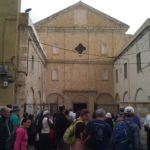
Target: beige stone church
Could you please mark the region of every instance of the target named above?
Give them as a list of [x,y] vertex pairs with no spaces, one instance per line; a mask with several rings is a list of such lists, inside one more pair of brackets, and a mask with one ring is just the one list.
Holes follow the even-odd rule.
[[100,106],[111,112],[115,111],[119,102],[115,99],[114,92],[114,84],[113,61],[120,48],[126,43],[130,36],[124,33],[128,30],[129,26],[122,22],[109,16],[82,2],[79,2],[59,12],[36,23],[35,26],[39,35],[41,44],[43,45],[47,57],[46,74],[44,86],[45,86],[45,98],[47,103],[57,103],[60,105],[64,105],[68,108],[73,108],[75,112],[82,108],[87,108],[93,113],[94,108]]

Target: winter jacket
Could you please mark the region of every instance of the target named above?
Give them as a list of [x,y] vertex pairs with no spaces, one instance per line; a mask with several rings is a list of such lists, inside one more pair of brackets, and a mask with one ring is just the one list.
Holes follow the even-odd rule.
[[61,140],[62,139],[65,132],[68,127],[69,127],[70,123],[68,119],[67,119],[63,113],[59,112],[56,114],[55,124],[56,132],[56,138],[57,140]]
[[1,116],[0,121],[0,150],[6,150],[6,145],[8,137],[9,139],[10,134],[8,126],[7,119],[6,118]]
[[27,150],[28,140],[27,130],[25,128],[21,127],[19,127],[16,131],[16,138],[14,146],[14,150]]
[[133,149],[136,150],[140,150],[141,148],[141,140],[140,129],[138,125],[134,122],[133,123],[133,118],[131,117],[125,117],[125,121],[128,122],[129,125],[131,129],[133,136],[132,134],[133,140],[132,138],[133,142]]

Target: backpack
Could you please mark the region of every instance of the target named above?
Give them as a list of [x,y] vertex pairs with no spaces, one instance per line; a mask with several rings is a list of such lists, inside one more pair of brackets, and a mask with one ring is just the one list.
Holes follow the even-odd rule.
[[81,120],[77,120],[71,124],[67,129],[64,134],[63,139],[66,144],[70,145],[74,144],[76,140],[75,133],[76,125],[81,122],[84,122]]
[[131,136],[132,131],[131,130],[128,122],[126,121],[120,121],[122,122],[118,122],[115,127],[114,129],[113,136],[114,143],[119,144],[128,144],[129,145],[131,141],[132,135]]
[[104,143],[105,139],[103,129],[103,124],[98,123],[94,122],[93,125],[93,134],[92,132],[94,140],[95,141],[99,143]]

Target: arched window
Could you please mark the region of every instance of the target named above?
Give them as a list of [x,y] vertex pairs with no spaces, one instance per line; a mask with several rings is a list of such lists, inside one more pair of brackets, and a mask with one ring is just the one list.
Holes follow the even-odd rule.
[[58,81],[59,80],[59,76],[58,69],[53,69],[52,72],[52,81]]
[[129,94],[127,90],[124,94],[123,99],[124,102],[129,101]]
[[140,102],[147,101],[147,97],[144,92],[142,88],[140,88],[136,91],[135,100],[136,101]]

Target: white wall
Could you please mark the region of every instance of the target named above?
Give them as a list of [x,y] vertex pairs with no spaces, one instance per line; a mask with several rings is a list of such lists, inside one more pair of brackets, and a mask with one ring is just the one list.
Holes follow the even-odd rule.
[[[124,98],[125,102],[150,102],[150,56],[150,32],[146,27],[144,32],[141,29],[140,29],[136,32],[141,34],[139,34],[134,36],[134,41],[130,46],[126,52],[117,59],[116,60],[114,64],[114,76],[116,82],[116,69],[118,69],[118,83],[115,82],[115,95],[118,93],[120,97],[120,100],[122,103]],[[141,72],[137,73],[136,55],[137,55],[140,51],[141,53],[141,63],[142,68]],[[124,79],[124,63],[127,63],[128,65],[128,78],[126,79]],[[139,32],[140,30],[141,30],[141,32]]]

